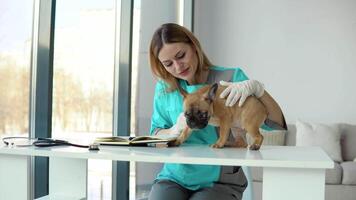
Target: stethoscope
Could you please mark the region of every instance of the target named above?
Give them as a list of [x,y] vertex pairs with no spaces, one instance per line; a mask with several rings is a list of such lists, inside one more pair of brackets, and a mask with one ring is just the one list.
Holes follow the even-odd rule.
[[[83,145],[71,143],[65,140],[54,139],[50,138],[37,138],[19,137],[5,137],[1,139],[6,146],[13,146],[22,147],[29,146],[44,147],[63,146],[72,146],[82,148],[87,148],[90,150],[99,150],[99,145],[94,143],[94,144],[87,145]],[[21,140],[19,139],[24,139],[29,141],[34,140],[34,141],[24,145],[19,145],[14,142],[10,142],[10,140]]]

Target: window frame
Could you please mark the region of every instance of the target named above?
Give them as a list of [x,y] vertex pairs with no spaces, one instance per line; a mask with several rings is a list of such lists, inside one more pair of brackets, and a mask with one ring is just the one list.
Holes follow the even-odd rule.
[[[42,137],[47,138],[52,136],[52,106],[53,84],[53,70],[55,19],[56,0],[34,0],[34,15],[33,19],[31,76],[30,81],[30,88],[29,137]],[[116,34],[115,41],[114,91],[113,110],[113,135],[130,135],[131,81],[132,32],[133,14],[133,0],[116,0],[115,5],[116,20],[115,23]],[[30,198],[33,199],[48,195],[49,191],[48,185],[49,181],[49,159],[46,157],[33,157],[31,160],[30,176],[31,186]],[[112,199],[129,199],[129,162],[121,162],[113,161],[113,174],[112,179],[113,186],[112,195]]]

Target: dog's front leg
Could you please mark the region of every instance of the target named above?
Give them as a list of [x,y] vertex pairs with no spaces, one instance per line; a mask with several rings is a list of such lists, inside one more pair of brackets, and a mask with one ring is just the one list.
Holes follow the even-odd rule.
[[176,140],[171,143],[173,147],[174,146],[178,146],[185,142],[186,141],[190,135],[192,131],[193,130],[188,127],[187,127],[183,129],[182,133],[178,136]]
[[219,138],[218,139],[215,144],[212,145],[213,148],[223,148],[225,144],[227,141],[229,135],[230,127],[226,125],[220,124]]

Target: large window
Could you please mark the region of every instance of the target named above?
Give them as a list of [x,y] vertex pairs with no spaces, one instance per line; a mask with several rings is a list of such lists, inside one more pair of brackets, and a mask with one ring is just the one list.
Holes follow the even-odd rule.
[[9,0],[2,0],[0,4],[0,87],[0,137],[4,136],[15,135],[27,136],[29,131],[29,83],[31,59],[31,43],[33,11],[33,1]]
[[[75,1],[67,0],[56,1],[56,13],[54,49],[53,100],[52,131],[52,136],[58,138],[64,138],[89,143],[96,137],[112,135],[113,97],[113,88],[115,49],[115,0],[77,0]],[[88,199],[111,199],[111,161],[95,160],[88,160]]]
[[[181,23],[185,21],[182,12],[177,13],[177,6],[185,7],[187,0],[171,1],[160,0],[158,10],[156,5],[148,1],[136,0],[132,1],[134,8],[132,21],[127,19],[128,15],[120,12],[130,8],[119,8],[122,2],[126,3],[130,1],[112,0],[61,0],[55,2],[55,17],[53,23],[55,24],[53,58],[53,94],[32,94],[39,98],[52,95],[52,113],[44,116],[52,118],[51,130],[53,138],[63,138],[74,142],[88,144],[97,137],[110,136],[117,130],[115,118],[118,110],[122,111],[113,107],[116,97],[118,89],[114,78],[122,68],[125,75],[127,64],[132,76],[127,79],[129,83],[122,81],[120,87],[124,88],[131,82],[131,114],[130,135],[147,135],[149,130],[149,120],[151,116],[154,85],[154,80],[149,69],[147,50],[152,32],[162,22],[177,22],[178,14]],[[34,46],[35,57],[31,59],[32,37],[37,38],[37,31],[51,32],[50,30],[36,29],[32,30],[37,24],[37,3],[41,2],[45,4],[49,1],[17,0],[1,0],[0,5],[0,137],[14,135],[29,136],[29,116],[31,116],[31,126],[40,118],[33,117],[41,114],[41,110],[30,108],[30,80],[31,62],[35,64],[32,69],[34,73],[50,70],[45,74],[52,79],[51,64],[38,68],[36,56],[43,57],[36,52],[37,41]],[[112,166],[112,161],[88,160],[88,199],[111,199],[112,190]],[[152,182],[152,171],[144,165],[138,170],[138,165],[131,161],[130,166],[130,199],[145,198]],[[127,55],[123,55],[125,62],[128,56],[132,58],[131,63],[124,63],[123,68],[118,60],[122,55],[118,51],[129,49],[128,42],[132,37],[132,51]],[[120,34],[126,35],[131,34],[129,38],[124,38],[120,46]],[[40,14],[39,18],[43,21],[50,15]],[[149,176],[138,179],[139,175],[136,171]],[[41,183],[46,187],[42,177],[36,176]],[[34,7],[36,11],[35,24],[33,19]],[[124,100],[119,106],[127,106]],[[48,6],[43,12],[50,11]],[[120,21],[121,13],[125,17]],[[144,185],[143,189],[135,185]],[[53,49],[46,49],[50,54]],[[33,89],[41,86],[32,85]],[[123,24],[125,28],[119,29]]]

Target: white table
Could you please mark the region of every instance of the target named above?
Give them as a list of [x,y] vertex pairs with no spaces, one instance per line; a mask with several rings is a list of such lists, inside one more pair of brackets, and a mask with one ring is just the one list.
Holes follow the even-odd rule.
[[263,167],[263,200],[301,200],[324,200],[325,180],[325,170],[334,167],[334,163],[321,148],[317,147],[268,146],[263,147],[258,151],[254,151],[232,148],[214,149],[207,146],[184,146],[172,148],[130,147],[111,147],[107,146],[101,147],[100,151],[96,152],[74,147],[54,147],[48,148],[26,147],[6,147],[0,145],[0,199],[29,199],[30,190],[29,175],[29,160],[31,156],[42,156],[50,158],[49,169],[50,173],[49,188],[49,196],[68,199],[78,199],[85,198],[87,193],[87,159],[101,159],[121,161],[151,162],[162,163],[175,163],[244,166],[254,166]]

